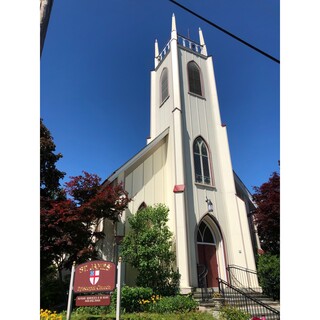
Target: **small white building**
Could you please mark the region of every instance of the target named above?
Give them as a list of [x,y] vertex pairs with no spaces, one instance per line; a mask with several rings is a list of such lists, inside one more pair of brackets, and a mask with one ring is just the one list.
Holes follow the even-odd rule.
[[[208,55],[202,32],[199,28],[199,43],[177,34],[176,22],[173,14],[172,20],[171,39],[160,52],[156,40],[155,47],[154,69],[151,73],[150,134],[146,147],[112,174],[104,183],[122,182],[132,201],[116,228],[117,236],[123,236],[128,227],[127,217],[136,213],[141,206],[162,203],[169,208],[169,226],[174,235],[177,267],[181,275],[180,284],[182,292],[189,292],[193,288],[199,287],[198,275],[201,265],[208,269],[207,285],[214,288],[218,286],[217,277],[228,280],[227,265],[233,265],[256,271],[255,258],[256,251],[259,247],[259,242],[251,221],[251,211],[255,208],[249,192],[233,171],[229,149],[226,127],[221,122],[212,57]],[[102,258],[115,261],[115,251],[112,247],[114,234],[111,222],[105,221],[103,227],[107,237],[100,245]],[[123,279],[126,284],[134,285],[135,273],[127,264],[123,269]]]

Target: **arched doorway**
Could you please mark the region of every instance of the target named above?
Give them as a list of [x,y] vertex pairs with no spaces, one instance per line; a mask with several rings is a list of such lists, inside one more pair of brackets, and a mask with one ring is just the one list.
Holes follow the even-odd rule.
[[217,281],[218,273],[218,267],[216,251],[216,243],[213,232],[210,227],[205,221],[201,221],[201,222],[198,228],[197,237],[198,262],[199,272],[202,273],[206,270],[207,271],[206,278],[206,284],[199,284],[199,286],[212,287],[218,287],[218,279]]

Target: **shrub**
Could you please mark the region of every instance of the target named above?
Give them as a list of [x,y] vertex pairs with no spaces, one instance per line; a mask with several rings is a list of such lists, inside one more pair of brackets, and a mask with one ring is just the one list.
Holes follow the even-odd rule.
[[269,296],[276,300],[280,299],[280,259],[278,256],[269,253],[259,256],[258,263],[258,267],[257,269],[259,281],[264,293]]
[[[142,312],[146,311],[154,313],[186,312],[189,312],[197,309],[198,304],[192,297],[180,295],[167,297],[162,297],[159,295],[153,294],[152,288],[134,287],[124,286],[121,291],[121,308],[123,312],[128,313],[138,312]],[[117,310],[116,309],[116,292],[112,295],[112,299],[111,306],[113,311]],[[95,314],[100,314],[98,313],[92,313]]]
[[[124,286],[121,290],[121,308],[124,312],[128,313],[133,312],[143,312],[145,309],[146,304],[140,302],[143,301],[151,301],[151,298],[153,294],[152,288],[134,287]],[[115,311],[117,295],[117,291],[115,290],[113,295],[112,296],[112,303]]]
[[226,306],[225,306],[220,309],[219,320],[246,320],[251,319],[251,315],[241,310],[234,307]]
[[56,269],[52,267],[48,270],[46,275],[41,275],[40,286],[40,308],[59,312],[67,308],[67,294],[69,286],[68,279],[62,279],[65,281],[61,281],[58,276]]
[[[145,313],[141,313],[121,314],[121,320],[215,320],[210,313],[204,312],[192,312],[188,313],[169,313],[165,314]],[[115,314],[95,316],[90,314],[82,315],[72,314],[71,320],[115,320],[116,318]],[[65,320],[65,318],[62,319]]]
[[176,295],[178,296],[163,297],[157,300],[157,299],[154,300],[150,303],[148,305],[146,309],[151,312],[158,313],[163,314],[161,313],[183,312],[188,312],[196,310],[198,306],[198,304],[192,297],[188,296]]
[[110,306],[87,306],[85,307],[79,307],[74,310],[74,313],[80,315],[88,315],[86,314],[95,315],[99,315],[106,314],[111,312],[111,310]]
[[179,272],[174,269],[175,261],[175,254],[172,248],[173,246],[172,233],[167,225],[169,209],[163,205],[159,204],[152,207],[147,207],[139,211],[128,219],[130,226],[130,230],[124,238],[122,242],[121,251],[123,259],[138,271],[137,281],[136,282],[138,286],[152,288],[155,293],[163,296],[179,294],[179,284],[180,276]]

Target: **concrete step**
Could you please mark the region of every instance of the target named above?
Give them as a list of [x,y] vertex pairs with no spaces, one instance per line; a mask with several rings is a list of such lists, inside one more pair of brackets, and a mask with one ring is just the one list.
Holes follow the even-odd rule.
[[217,287],[210,287],[208,288],[193,288],[193,293],[202,292],[202,290],[206,290],[205,289],[211,292],[219,292],[219,288]]
[[194,299],[199,300],[203,299],[204,298],[208,299],[209,298],[216,297],[220,297],[219,291],[218,288],[209,288],[205,289],[201,288],[195,288],[193,291],[192,295]]

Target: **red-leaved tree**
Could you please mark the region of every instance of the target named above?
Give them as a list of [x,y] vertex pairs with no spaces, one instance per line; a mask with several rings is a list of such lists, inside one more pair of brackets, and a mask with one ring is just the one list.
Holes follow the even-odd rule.
[[53,263],[60,273],[64,269],[70,269],[73,262],[80,263],[88,260],[97,258],[97,253],[95,249],[97,241],[106,235],[102,232],[96,231],[96,228],[103,219],[108,219],[114,222],[118,221],[120,215],[127,207],[130,200],[127,193],[121,184],[109,185],[102,188],[100,184],[100,178],[95,174],[90,174],[84,171],[82,175],[71,177],[70,181],[66,183],[65,193],[68,199],[64,200],[52,200],[48,206],[41,208],[41,258],[43,266],[50,267]]
[[280,253],[280,176],[276,171],[270,177],[268,182],[264,183],[259,187],[254,187],[253,199],[257,206],[256,213],[255,211],[254,217],[258,232],[261,243],[261,246],[263,250],[272,254],[279,255]]

